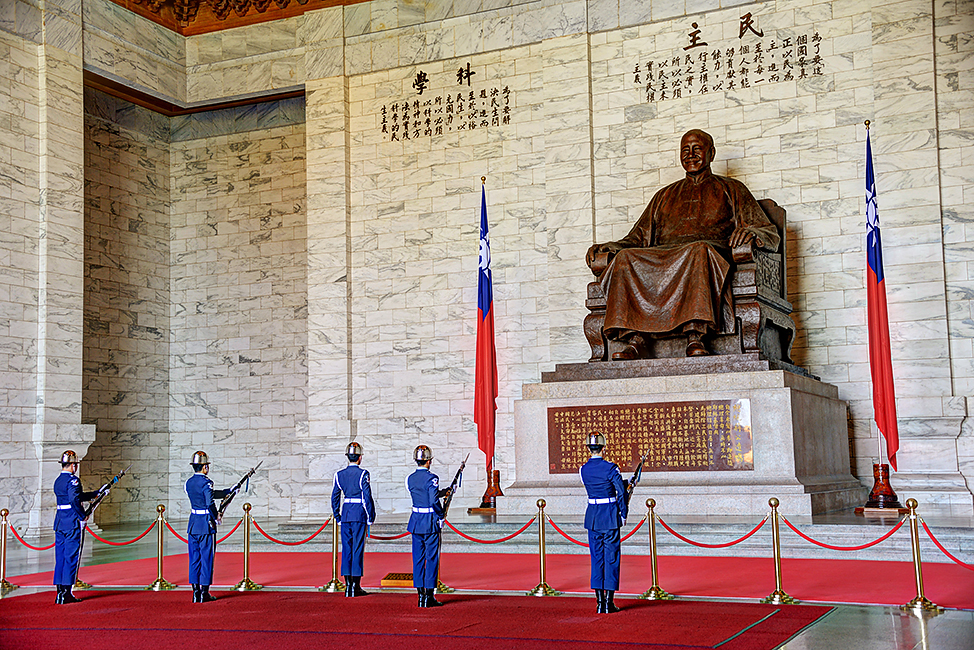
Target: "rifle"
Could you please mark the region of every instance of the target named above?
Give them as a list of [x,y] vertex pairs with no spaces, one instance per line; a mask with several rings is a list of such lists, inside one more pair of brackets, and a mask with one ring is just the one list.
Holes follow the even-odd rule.
[[249,489],[249,479],[256,471],[259,468],[263,461],[261,460],[257,466],[253,467],[229,490],[229,494],[222,499],[218,511],[218,517],[222,517],[225,511],[244,482],[248,482],[248,491]]
[[133,465],[131,464],[119,473],[108,483],[100,489],[97,495],[90,503],[84,513],[84,517],[86,520],[109,493],[111,489]]
[[466,462],[469,457],[469,452],[462,462],[452,482],[448,488],[443,503],[444,520],[446,518],[451,502],[456,491],[460,484],[463,470]]
[[634,471],[632,478],[627,481],[624,480],[625,488],[625,501],[627,508],[631,498],[635,487],[641,478],[643,465],[649,454],[648,452],[640,457],[640,461]]

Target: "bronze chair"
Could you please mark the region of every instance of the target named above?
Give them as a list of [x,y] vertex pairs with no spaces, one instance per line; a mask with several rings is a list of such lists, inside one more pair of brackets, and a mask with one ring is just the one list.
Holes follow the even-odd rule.
[[[708,346],[713,354],[735,354],[758,353],[761,358],[791,363],[790,353],[795,334],[795,326],[791,318],[792,306],[787,300],[786,263],[786,211],[769,198],[758,201],[771,222],[777,227],[781,241],[778,253],[767,251],[751,242],[732,250],[734,269],[730,280],[734,303],[735,327],[733,334],[716,334],[709,339]],[[592,351],[590,362],[611,360],[611,353],[622,347],[621,343],[607,340],[603,332],[606,307],[606,300],[599,278],[611,260],[611,253],[599,253],[591,266],[597,280],[588,284],[586,306],[590,312],[585,318],[583,328]],[[669,358],[685,356],[687,341],[685,333],[646,336],[651,358]]]

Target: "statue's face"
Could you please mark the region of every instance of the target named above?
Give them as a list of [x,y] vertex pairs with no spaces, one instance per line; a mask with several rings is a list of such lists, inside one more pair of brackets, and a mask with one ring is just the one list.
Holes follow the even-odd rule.
[[693,132],[684,136],[681,142],[681,163],[687,173],[692,175],[697,174],[709,168],[714,156],[714,150],[706,139]]

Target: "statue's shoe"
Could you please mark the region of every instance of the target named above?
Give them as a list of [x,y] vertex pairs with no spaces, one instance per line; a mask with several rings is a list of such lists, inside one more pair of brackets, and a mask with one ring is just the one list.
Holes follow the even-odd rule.
[[639,359],[640,357],[639,351],[635,345],[630,344],[621,350],[612,354],[612,360],[632,360]]
[[702,342],[698,341],[692,341],[687,345],[686,352],[686,357],[697,356],[705,356],[710,354]]

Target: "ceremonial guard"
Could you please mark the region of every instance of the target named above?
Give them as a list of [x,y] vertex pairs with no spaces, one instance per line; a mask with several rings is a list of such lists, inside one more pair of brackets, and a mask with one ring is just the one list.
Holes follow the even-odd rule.
[[365,545],[369,528],[375,520],[375,508],[371,490],[369,471],[360,468],[363,450],[359,443],[351,442],[345,447],[349,465],[335,474],[332,496],[332,507],[334,520],[341,523],[342,556],[341,565],[341,574],[345,578],[346,590],[345,597],[351,597],[367,595],[360,585],[363,572]]
[[412,501],[412,511],[406,528],[412,535],[413,581],[419,595],[418,607],[436,607],[442,605],[434,596],[438,578],[441,530],[445,517],[440,498],[448,493],[448,489],[440,491],[438,477],[429,470],[433,456],[430,448],[425,445],[419,445],[414,449],[413,458],[419,467],[407,477],[406,486]]
[[618,465],[602,459],[602,453],[606,443],[603,434],[592,434],[587,441],[591,457],[580,469],[581,478],[587,492],[588,500],[584,523],[588,533],[591,561],[591,587],[597,594],[597,613],[612,613],[620,610],[614,603],[614,593],[619,587],[621,552],[620,528],[624,525],[628,512],[628,505],[625,496],[625,485]]
[[55,539],[55,568],[53,582],[57,589],[56,604],[67,604],[81,601],[72,594],[72,589],[77,579],[84,539],[84,529],[88,518],[81,502],[90,501],[109,488],[107,484],[97,491],[83,492],[77,473],[80,463],[75,451],[67,450],[61,456],[62,471],[54,482],[54,489],[57,506],[54,523]]
[[233,490],[213,490],[213,480],[208,478],[209,460],[206,452],[198,451],[192,456],[191,465],[195,473],[186,483],[185,488],[190,500],[191,510],[188,527],[189,580],[193,588],[193,603],[199,603],[217,600],[208,592],[213,577],[218,511],[214,499],[222,499],[230,494]]

